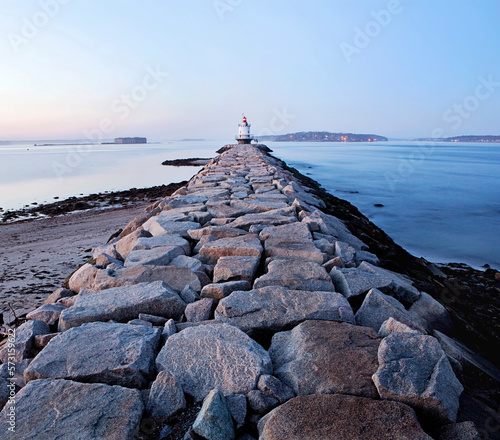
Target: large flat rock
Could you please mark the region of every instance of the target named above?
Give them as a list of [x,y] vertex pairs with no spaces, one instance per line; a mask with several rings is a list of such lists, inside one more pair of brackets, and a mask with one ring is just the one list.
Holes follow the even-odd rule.
[[371,289],[365,298],[360,308],[356,314],[356,324],[369,327],[378,332],[383,323],[390,318],[392,318],[424,334],[425,330],[420,326],[416,320],[404,307],[399,301],[392,297],[384,294],[376,289]]
[[215,319],[235,326],[248,333],[252,333],[256,331],[280,331],[287,330],[306,320],[319,320],[342,321],[354,323],[353,312],[348,302],[341,294],[333,292],[311,292],[292,290],[277,286],[271,286],[249,291],[235,291],[229,296],[221,300],[215,312]]
[[167,265],[175,258],[181,255],[185,255],[186,253],[183,246],[175,245],[170,246],[164,246],[147,249],[134,250],[128,255],[125,261],[125,266],[140,265],[151,265],[155,266],[160,265]]
[[186,255],[190,254],[191,247],[188,241],[178,235],[166,234],[168,235],[164,235],[155,237],[139,237],[132,247],[131,246],[131,251],[141,250],[152,249],[159,247],[181,246],[184,250]]
[[220,257],[218,260],[213,273],[213,279],[214,283],[226,281],[235,281],[242,280],[252,282],[260,262],[260,257],[242,256],[230,256],[228,257]]
[[348,269],[334,267],[330,272],[331,277],[337,290],[347,298],[355,297],[367,292],[371,289],[383,289],[387,291],[390,287],[392,283],[392,279],[386,276],[372,273],[356,268],[346,268]]
[[340,395],[313,395],[294,398],[277,408],[261,419],[258,426],[260,435],[259,440],[429,440],[433,440],[422,429],[418,422],[414,412],[410,407],[396,402],[380,401],[359,397]]
[[239,229],[226,226],[207,226],[200,229],[189,230],[188,233],[191,238],[197,240],[201,239],[204,235],[209,235],[213,236],[218,239],[225,238],[235,237],[237,236],[246,235],[248,232],[241,229]]
[[371,377],[378,369],[377,353],[381,338],[370,328],[329,321],[305,321],[290,331],[278,333],[273,336],[269,352],[274,366],[274,375],[294,390],[297,395],[322,394],[330,394],[337,393],[355,395],[373,398],[377,398],[378,394]]
[[235,327],[225,324],[209,324],[188,328],[169,337],[156,360],[157,369],[166,371],[173,375],[183,388],[184,392],[192,396],[198,401],[203,400],[210,390],[217,388],[224,394],[245,394],[256,387],[260,374],[272,374],[272,365],[268,353],[259,345],[240,330]]
[[229,256],[249,256],[260,257],[263,249],[259,239],[256,234],[248,234],[243,236],[224,238],[214,241],[206,243],[202,246],[199,252],[204,261],[215,263],[220,257]]
[[334,292],[335,290],[330,277],[324,268],[318,264],[310,261],[276,259],[270,262],[267,269],[267,273],[255,280],[254,284],[254,288],[260,288],[268,286],[281,286],[296,290],[319,291],[327,291]]
[[261,240],[266,240],[272,237],[277,237],[286,239],[303,240],[308,240],[312,241],[312,236],[308,225],[305,223],[299,222],[301,223],[294,223],[278,226],[270,226],[265,228],[260,232],[259,236]]
[[82,296],[78,296],[74,305],[61,313],[59,324],[60,330],[64,331],[72,327],[78,326],[88,322],[113,320],[123,322],[136,318],[141,313],[153,314],[169,318],[178,319],[182,314],[186,305],[175,291],[161,281],[150,282],[108,289]]
[[38,379],[67,379],[90,383],[102,383],[140,388],[147,384],[154,370],[154,361],[160,336],[160,330],[141,325],[96,322],[86,324],[69,330],[52,339],[49,343],[35,358],[24,372],[24,376],[27,381]]
[[267,238],[264,245],[266,258],[281,259],[290,259],[307,260],[315,262],[322,265],[326,257],[321,250],[317,248],[312,240],[305,240],[294,238],[271,237]]
[[29,382],[16,396],[15,419],[15,432],[9,432],[9,406],[5,407],[0,414],[0,430],[3,439],[16,440],[49,440],[60,439],[83,440],[97,439],[102,440],[134,440],[138,432],[143,410],[143,404],[139,390],[101,384],[84,384],[66,380],[56,380],[48,379]]
[[412,282],[408,277],[373,265],[365,261],[363,261],[358,267],[358,269],[383,277],[387,277],[392,280],[391,284],[386,288],[384,287],[380,289],[385,293],[389,294],[405,304],[412,304],[420,298],[420,291],[414,287]]
[[143,224],[143,228],[153,236],[159,236],[169,234],[178,235],[185,238],[189,238],[188,230],[198,229],[202,226],[199,223],[190,221],[177,221],[171,220],[167,218],[163,218],[160,216],[152,217]]
[[460,399],[463,388],[454,373],[447,357],[437,340],[430,336],[397,332],[385,337],[379,347],[378,357],[380,365],[378,370],[373,376],[373,380],[382,399],[399,401],[409,405],[431,419],[440,424],[455,423]]
[[[293,223],[298,221],[295,216],[288,215],[272,214],[263,212],[265,213],[251,214],[247,214],[238,218],[229,224],[229,226],[237,228],[247,229],[253,225],[271,225],[275,226]],[[273,204],[271,205],[282,203],[280,202],[267,202],[266,205]],[[260,204],[265,203],[262,201],[253,203],[256,204]]]

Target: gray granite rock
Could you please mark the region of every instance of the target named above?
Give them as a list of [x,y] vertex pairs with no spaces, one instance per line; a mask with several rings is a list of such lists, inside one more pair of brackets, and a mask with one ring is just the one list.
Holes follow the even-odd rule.
[[334,255],[335,249],[334,245],[329,241],[325,239],[321,239],[317,240],[314,240],[314,244],[321,252],[325,254],[326,258],[329,259]]
[[260,262],[260,257],[254,256],[230,256],[226,257],[220,257],[214,269],[213,278],[213,282],[216,283],[226,281],[235,281],[240,280],[253,281],[256,272]]
[[358,265],[365,261],[371,264],[371,265],[378,266],[380,265],[380,261],[378,257],[372,253],[366,251],[360,250],[356,250],[355,260],[357,264]]
[[253,390],[247,393],[247,398],[249,406],[255,413],[260,414],[265,414],[278,405],[279,401],[271,395],[263,392],[259,390]]
[[176,221],[163,218],[159,216],[155,216],[146,221],[143,225],[144,230],[148,231],[152,236],[159,236],[169,234],[178,235],[184,238],[189,238],[188,230],[198,229],[202,226],[199,223],[190,221]]
[[45,322],[37,320],[31,320],[26,322],[19,327],[12,333],[9,332],[9,336],[5,345],[0,352],[0,360],[2,363],[13,362],[20,362],[33,356],[32,351],[34,347],[34,336],[48,334],[51,332],[49,327]]
[[439,440],[480,440],[481,437],[475,426],[474,422],[467,421],[459,423],[447,425],[442,428],[440,432]]
[[381,339],[371,328],[356,326],[350,324],[327,321],[306,321],[290,331],[277,333],[273,337],[269,353],[273,362],[274,375],[291,388],[298,395],[337,393],[348,394],[375,398],[379,395],[370,377],[378,370],[377,352]]
[[[240,217],[230,223],[229,226],[238,228],[247,229],[252,225],[268,225],[277,226],[297,222],[297,217],[290,215],[285,215],[275,214],[268,212],[252,214],[247,214]],[[264,204],[268,205],[285,206],[280,202],[269,202],[258,201],[252,205],[260,205]]]
[[135,217],[124,227],[122,232],[120,233],[119,237],[124,237],[128,235],[138,229],[146,221],[153,215],[151,212],[144,212]]
[[194,302],[200,299],[200,297],[196,291],[188,285],[187,285],[180,291],[179,295],[183,301],[187,304],[193,303]]
[[45,322],[49,326],[53,325],[57,322],[62,311],[68,307],[58,304],[44,304],[26,315],[26,319],[31,320],[37,320]]
[[257,386],[259,390],[272,396],[278,401],[282,403],[294,397],[295,395],[293,391],[290,387],[286,385],[274,376],[268,375],[261,375],[258,382]]
[[156,360],[157,369],[170,372],[179,382],[183,388],[184,392],[194,397],[196,401],[201,401],[211,389],[218,388],[225,394],[245,394],[256,387],[257,381],[261,374],[271,374],[272,366],[268,353],[259,345],[240,330],[235,327],[224,324],[209,324],[188,328],[169,337]]
[[164,235],[155,237],[140,237],[131,248],[131,251],[144,250],[151,250],[158,247],[181,247],[185,251],[181,254],[189,255],[191,251],[191,246],[189,242],[185,239],[178,235],[168,234]]
[[170,336],[176,333],[177,331],[175,323],[173,319],[169,319],[165,324],[164,326],[165,330],[168,334],[168,336]]
[[234,422],[236,429],[238,429],[244,425],[247,413],[247,400],[245,395],[241,394],[233,394],[225,396],[227,405]]
[[133,232],[125,236],[115,243],[115,248],[118,253],[124,260],[129,254],[137,243],[141,237],[151,237],[151,234],[149,232],[142,229],[138,229]]
[[290,290],[276,285],[248,291],[236,291],[220,301],[215,313],[215,319],[235,326],[248,333],[253,333],[257,331],[278,331],[287,330],[308,319],[354,322],[353,312],[347,300],[341,295],[335,292],[315,291],[304,291]]
[[137,317],[141,320],[147,321],[151,323],[156,326],[163,326],[168,320],[167,318],[155,315],[150,314],[140,313]]
[[250,290],[251,287],[250,282],[241,280],[239,281],[232,281],[221,283],[215,283],[204,286],[201,292],[201,297],[212,298],[216,300],[216,301],[228,296],[235,291]]
[[262,240],[266,240],[271,237],[277,237],[286,239],[308,241],[312,241],[312,236],[310,230],[307,224],[303,223],[293,223],[289,224],[280,226],[272,226],[266,227],[260,231],[259,238]]
[[68,289],[62,288],[60,288],[56,290],[50,295],[49,295],[43,303],[43,305],[48,304],[53,304],[57,303],[60,299],[74,296],[75,294],[76,293]]
[[87,322],[112,320],[119,321],[127,321],[136,317],[141,313],[149,313],[176,319],[180,318],[185,308],[185,304],[176,293],[160,280],[152,283],[143,283],[104,290],[78,298],[74,306],[62,311],[59,323],[60,330],[64,331],[70,328],[75,327]]
[[383,339],[379,347],[378,358],[380,366],[378,370],[373,376],[373,380],[382,399],[399,401],[407,404],[420,411],[436,423],[443,424],[455,422],[459,405],[459,397],[464,389],[456,377],[446,355],[436,339],[430,336],[407,333],[393,333]]
[[24,376],[27,381],[50,378],[57,379],[68,379],[82,382],[103,383],[140,388],[147,384],[154,370],[154,361],[160,336],[160,330],[140,325],[95,322],[83,325],[69,330],[52,339],[49,343],[35,358],[24,372]]
[[187,322],[199,322],[204,321],[210,319],[211,313],[214,306],[214,300],[210,298],[204,298],[194,302],[187,305],[185,311],[184,311]]
[[382,277],[387,277],[391,278],[392,282],[386,291],[383,287],[381,290],[385,293],[387,293],[394,297],[400,301],[408,304],[412,304],[420,298],[420,293],[413,285],[411,281],[408,277],[373,265],[365,261],[358,266],[358,269],[369,272]]
[[358,325],[370,327],[378,332],[382,324],[391,317],[400,322],[422,333],[426,331],[414,321],[413,316],[409,314],[401,303],[393,297],[384,294],[376,289],[371,289],[368,293],[363,302],[355,317]]
[[244,235],[248,233],[241,229],[224,226],[209,226],[200,229],[190,230],[188,232],[190,238],[197,240],[206,235],[210,235],[216,238],[216,239],[234,237]]
[[167,266],[173,258],[186,254],[182,246],[163,246],[161,247],[157,247],[150,249],[132,251],[127,257],[125,261],[125,267],[137,265]]
[[420,298],[412,304],[408,311],[415,321],[416,322],[429,333],[431,333],[435,330],[445,333],[451,333],[453,327],[451,318],[445,307],[432,297],[425,292],[421,292]]
[[323,264],[322,267],[323,267],[330,273],[334,267],[339,267],[337,268],[343,267],[343,264],[341,259],[339,258],[341,257],[334,257]]
[[295,290],[318,291],[327,291],[334,292],[335,290],[330,277],[324,268],[318,264],[310,261],[290,260],[274,260],[269,263],[266,274],[256,279],[254,283],[254,288],[260,288],[268,286],[280,286]]
[[261,419],[258,425],[260,435],[258,440],[375,440],[433,440],[423,430],[419,424],[413,410],[406,405],[396,402],[374,400],[361,397],[334,394],[332,395],[316,395],[297,397],[278,407]]
[[260,241],[255,234],[248,234],[243,236],[237,237],[225,238],[204,244],[199,252],[202,261],[209,263],[216,263],[219,258],[225,256],[249,256],[260,257],[263,249]]
[[336,241],[334,247],[334,256],[341,258],[344,267],[356,267],[356,250],[352,246],[347,243],[340,241]]
[[193,425],[193,431],[197,434],[208,440],[233,440],[235,436],[234,428],[230,412],[227,405],[224,395],[218,390],[211,390],[204,400],[202,407]]
[[335,217],[324,213],[318,210],[317,210],[302,220],[302,221],[310,225],[315,224],[317,228],[317,231],[327,235],[331,235],[338,241],[346,242],[355,249],[365,249],[366,245],[349,231],[342,221]]
[[76,271],[72,274],[68,282],[70,290],[79,293],[82,288],[88,287],[92,287],[96,276],[99,270],[87,262]]
[[391,317],[382,323],[378,332],[379,335],[383,338],[394,332],[416,333],[420,333],[419,332],[404,324]]
[[330,272],[330,275],[337,291],[343,294],[347,298],[355,297],[367,292],[371,289],[384,289],[386,292],[390,287],[392,283],[392,279],[388,277],[358,269],[359,268],[341,268],[333,267]]
[[108,277],[99,284],[96,276],[95,290],[101,290],[141,283],[150,283],[156,281],[162,281],[176,292],[180,292],[188,285],[198,293],[201,289],[201,284],[198,276],[186,267],[164,266],[151,266],[134,265],[115,272],[112,277]]
[[184,255],[180,255],[172,260],[169,264],[173,266],[180,267],[186,267],[190,269],[194,272],[201,271],[203,271],[203,265],[199,260],[199,259],[191,257]]
[[17,394],[15,408],[15,432],[8,432],[10,406],[8,404],[0,414],[0,433],[10,440],[47,440],[62,439],[87,440],[91,439],[114,440],[134,440],[137,436],[144,406],[138,390],[102,384],[84,384],[66,380],[46,380],[32,381]]
[[325,259],[325,254],[315,246],[314,242],[311,240],[287,239],[279,237],[269,237],[265,242],[265,257],[273,259],[287,259],[308,260],[322,265]]
[[[193,252],[196,254],[198,254],[201,248],[207,243],[209,243],[217,240],[217,238],[215,236],[211,235],[204,235],[204,237],[203,235],[195,246],[194,245]],[[202,230],[206,228],[202,228],[201,230]]]
[[150,321],[139,319],[135,319],[127,322],[127,324],[134,325],[142,325],[148,327],[152,327],[153,325]]
[[11,377],[8,369],[8,364],[2,364],[0,367],[0,411],[5,405],[9,400],[9,397],[15,398],[16,389],[16,385],[10,381]]
[[105,268],[123,267],[123,262],[120,260],[114,258],[108,254],[104,253],[100,253],[95,259],[95,263],[94,261],[95,266],[102,269]]
[[150,393],[149,394],[148,403],[146,407],[146,411],[148,415],[154,418],[168,418],[186,408],[186,402],[182,388],[174,377],[170,373],[161,371],[152,384]]

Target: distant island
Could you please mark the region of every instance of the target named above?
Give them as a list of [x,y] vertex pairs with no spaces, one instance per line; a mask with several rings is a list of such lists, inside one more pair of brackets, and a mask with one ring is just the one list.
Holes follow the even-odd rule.
[[495,143],[500,143],[500,136],[490,135],[463,135],[461,136],[452,137],[444,138],[419,138],[414,141],[423,141],[444,142],[472,142]]
[[115,138],[114,141],[115,144],[136,144],[147,143],[147,138],[143,137],[127,137],[123,138]]
[[302,142],[306,141],[311,142],[373,142],[388,141],[388,138],[379,135],[371,134],[336,133],[326,132],[299,132],[293,133],[279,135],[259,136],[259,141],[295,142]]

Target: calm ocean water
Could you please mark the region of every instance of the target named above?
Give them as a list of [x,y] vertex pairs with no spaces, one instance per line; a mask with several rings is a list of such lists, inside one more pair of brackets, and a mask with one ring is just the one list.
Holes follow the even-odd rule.
[[[327,191],[354,204],[372,221],[383,229],[399,244],[414,254],[438,262],[465,262],[476,267],[487,263],[496,268],[500,269],[500,144],[442,143],[434,145],[391,141],[384,143],[267,143],[276,156],[321,183]],[[144,145],[58,146],[32,146],[34,144],[0,145],[0,206],[4,209],[18,208],[33,202],[41,203],[53,201],[53,197],[65,198],[69,196],[152,186],[188,179],[200,168],[186,167],[177,168],[161,166],[161,161],[168,159],[194,157],[211,157],[226,141],[162,142]]]

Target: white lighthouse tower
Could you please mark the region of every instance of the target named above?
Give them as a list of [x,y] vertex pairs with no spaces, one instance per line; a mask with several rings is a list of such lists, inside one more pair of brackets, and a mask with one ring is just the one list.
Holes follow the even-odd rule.
[[250,129],[251,125],[247,123],[247,119],[243,114],[242,123],[238,124],[238,134],[236,137],[237,142],[238,140],[238,144],[250,144],[254,137],[254,136],[250,134]]

